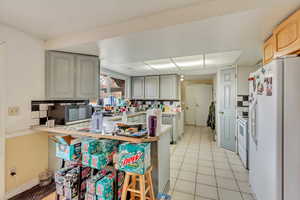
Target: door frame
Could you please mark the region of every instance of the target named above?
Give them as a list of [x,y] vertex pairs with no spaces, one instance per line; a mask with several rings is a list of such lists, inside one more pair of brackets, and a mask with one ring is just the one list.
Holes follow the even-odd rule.
[[5,74],[4,76],[5,69],[4,69],[6,61],[6,57],[5,53],[6,53],[5,43],[1,41],[0,42],[0,91],[2,91],[0,95],[0,146],[1,150],[0,159],[0,199],[5,199],[5,165],[5,121],[6,117],[5,113],[6,103],[5,99],[6,95],[5,78]]
[[[221,97],[220,93],[221,87],[220,88],[221,80],[221,72],[222,70],[233,69],[235,70],[235,91],[237,95],[237,65],[231,65],[233,66],[228,66],[219,68],[217,72],[217,92],[216,97],[217,101],[216,106],[216,122],[217,128],[216,126],[217,134],[217,146],[220,147],[221,147],[221,139],[220,122],[219,117],[220,119],[220,113],[219,115]],[[236,111],[237,113],[236,102],[235,104],[235,119],[236,117]],[[237,147],[237,140],[235,140],[235,147]],[[237,131],[235,131],[235,137],[237,137]],[[235,123],[235,129],[236,127],[236,121]],[[235,98],[236,100],[236,96],[235,94]]]

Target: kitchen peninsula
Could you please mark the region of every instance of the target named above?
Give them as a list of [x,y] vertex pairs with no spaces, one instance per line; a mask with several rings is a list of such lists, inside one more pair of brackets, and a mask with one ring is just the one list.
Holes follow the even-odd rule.
[[[154,137],[136,138],[103,133],[104,134],[89,132],[90,122],[84,122],[76,124],[67,126],[60,126],[58,125],[52,128],[49,128],[45,126],[37,126],[32,129],[39,131],[46,132],[50,135],[69,135],[82,138],[87,137],[95,138],[100,139],[106,139],[117,140],[121,142],[142,143],[151,143],[151,160],[153,168],[153,176],[154,190],[156,194],[159,192],[168,192],[170,185],[170,147],[170,137],[171,125],[161,125],[161,129],[157,131],[157,135]],[[110,127],[115,125],[113,124],[120,122],[122,118],[118,117],[104,117],[104,127]],[[138,115],[136,114],[128,115],[129,119]],[[141,113],[137,114],[140,115]]]

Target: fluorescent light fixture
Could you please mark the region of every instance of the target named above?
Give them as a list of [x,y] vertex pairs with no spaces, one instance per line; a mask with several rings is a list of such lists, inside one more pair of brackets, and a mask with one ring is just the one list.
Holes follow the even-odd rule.
[[177,66],[182,67],[190,67],[199,66],[203,66],[203,55],[197,55],[193,56],[179,57],[173,58],[173,60]]
[[172,63],[170,59],[162,59],[160,60],[156,60],[148,61],[144,62],[149,65],[151,67],[157,69],[169,69],[176,68],[176,65],[173,63]]

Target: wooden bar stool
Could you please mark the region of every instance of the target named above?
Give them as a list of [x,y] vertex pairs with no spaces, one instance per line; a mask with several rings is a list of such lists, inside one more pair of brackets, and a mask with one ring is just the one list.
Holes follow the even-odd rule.
[[152,176],[152,167],[151,167],[146,171],[145,175],[138,174],[129,172],[126,172],[125,177],[124,183],[122,191],[122,196],[121,200],[126,200],[127,198],[127,193],[130,192],[130,200],[136,200],[136,196],[139,200],[155,200],[153,187]]

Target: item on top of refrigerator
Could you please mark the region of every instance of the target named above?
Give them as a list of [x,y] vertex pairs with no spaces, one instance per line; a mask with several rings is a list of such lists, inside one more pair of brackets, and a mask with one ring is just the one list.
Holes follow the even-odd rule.
[[61,137],[56,136],[55,139],[57,143],[56,144],[56,156],[65,160],[67,160],[71,161],[80,158],[81,152],[81,142],[80,140],[69,135],[67,136],[59,136]]
[[145,174],[146,170],[150,167],[151,163],[151,157],[150,153],[151,145],[150,143],[146,143],[134,144],[128,143],[124,143],[119,146],[118,159],[117,168],[122,171],[137,173],[140,174]]
[[81,149],[82,153],[88,153],[92,154],[98,152],[99,152],[99,140],[95,139],[87,138],[89,139],[86,139],[82,140],[82,147]]
[[107,175],[101,179],[97,181],[96,186],[96,194],[98,197],[99,198],[105,200],[111,200],[113,196],[114,193],[113,188],[113,181],[114,181],[112,176],[109,176]]
[[92,132],[101,133],[103,129],[103,113],[100,111],[95,111],[92,116],[91,126],[91,130]]

